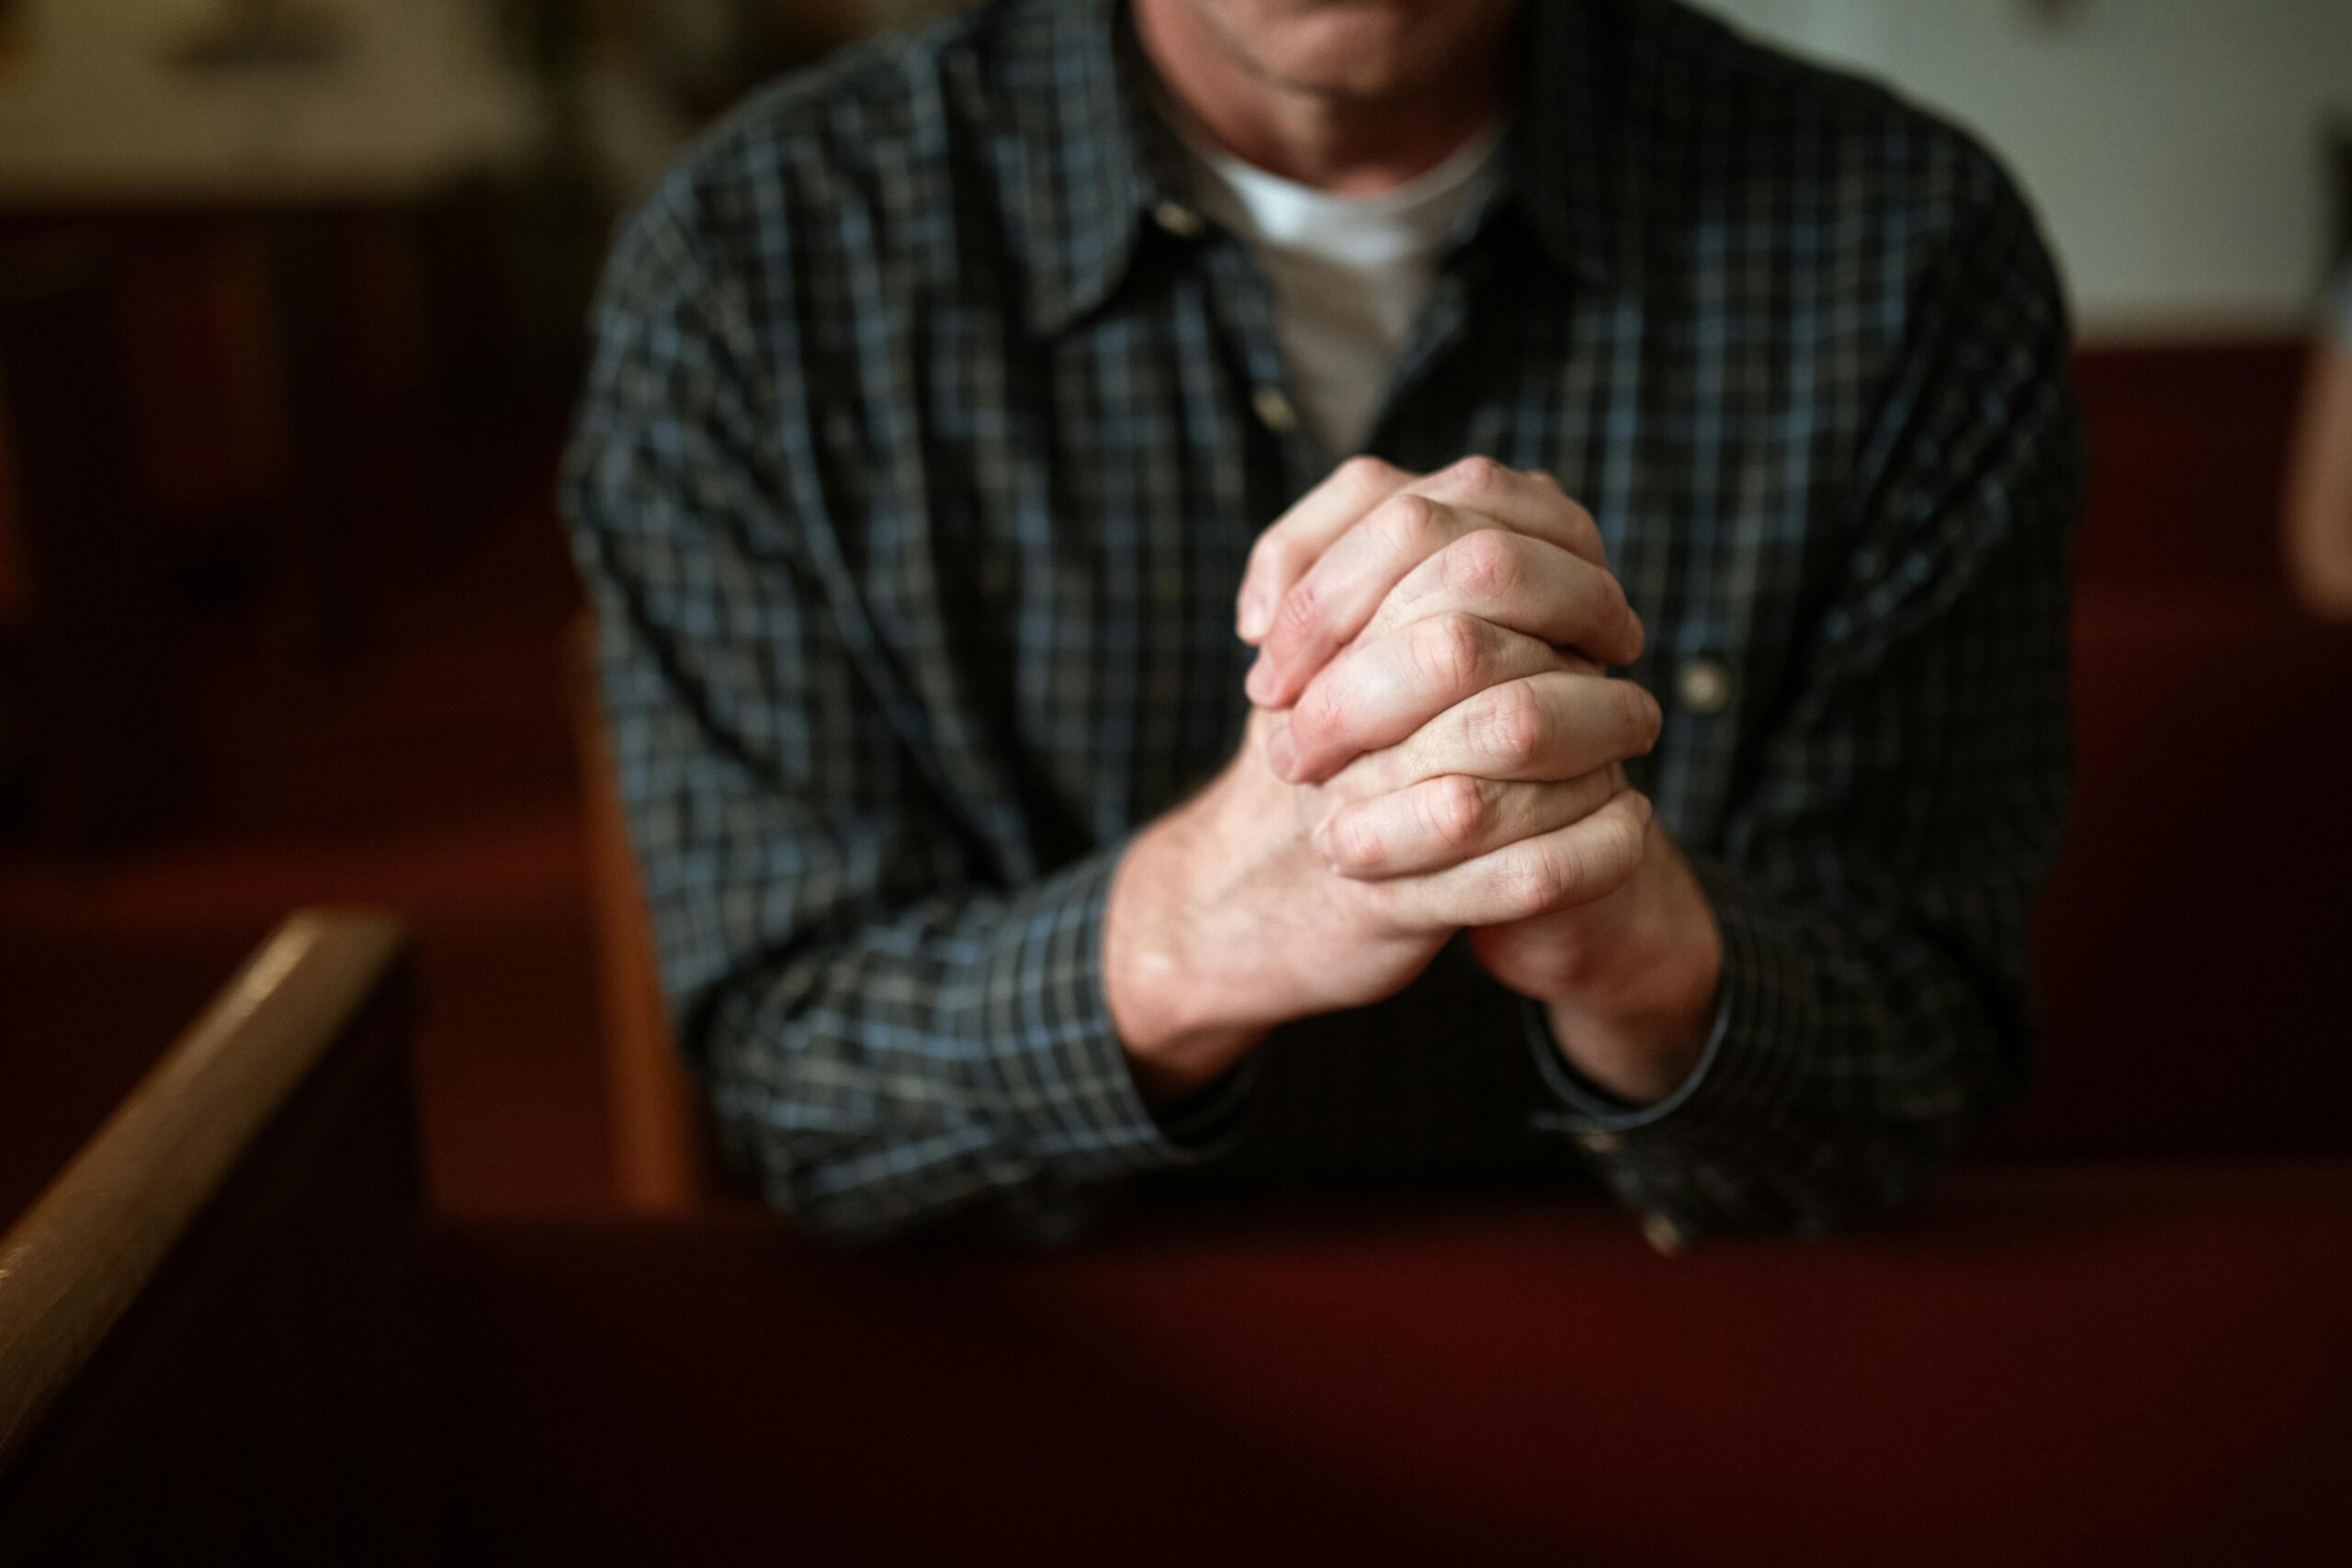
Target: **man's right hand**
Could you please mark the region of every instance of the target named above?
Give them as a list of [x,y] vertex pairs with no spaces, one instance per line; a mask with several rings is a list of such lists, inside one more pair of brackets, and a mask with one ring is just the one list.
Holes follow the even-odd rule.
[[1131,843],[1114,881],[1104,925],[1104,984],[1110,1010],[1147,1099],[1164,1103],[1206,1083],[1236,1063],[1272,1027],[1289,1020],[1377,1000],[1400,989],[1424,968],[1451,934],[1451,926],[1407,926],[1386,918],[1363,884],[1336,875],[1314,845],[1303,790],[1278,778],[1266,758],[1266,739],[1280,721],[1254,711],[1238,755],[1204,792],[1148,827]]
[[[1209,1081],[1241,1058],[1272,1027],[1293,1019],[1378,1001],[1408,985],[1458,928],[1507,921],[1603,896],[1628,876],[1640,857],[1647,803],[1623,789],[1614,762],[1646,749],[1655,733],[1655,706],[1584,701],[1586,688],[1608,696],[1593,665],[1555,644],[1624,658],[1641,635],[1611,581],[1601,593],[1533,578],[1517,593],[1544,624],[1490,627],[1503,658],[1416,658],[1413,649],[1453,642],[1464,619],[1524,620],[1478,598],[1493,585],[1479,572],[1454,582],[1437,562],[1419,575],[1402,558],[1363,610],[1357,651],[1324,685],[1345,694],[1359,747],[1338,748],[1336,729],[1302,747],[1291,714],[1254,711],[1238,754],[1204,792],[1137,835],[1114,880],[1104,937],[1106,998],[1146,1095],[1163,1103]],[[1342,468],[1268,533],[1274,548],[1305,534],[1341,535],[1407,489],[1441,497],[1455,487],[1445,473],[1424,480],[1360,460]],[[1441,500],[1436,513],[1447,537],[1512,529],[1508,520]],[[1377,837],[1399,855],[1369,878],[1349,846]],[[1529,724],[1498,727],[1487,719],[1499,711],[1526,715]]]

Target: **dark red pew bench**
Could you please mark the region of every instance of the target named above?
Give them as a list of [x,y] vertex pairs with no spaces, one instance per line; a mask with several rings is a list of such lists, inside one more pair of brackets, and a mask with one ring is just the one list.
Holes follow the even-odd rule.
[[2322,626],[2301,615],[2273,589],[2226,583],[2082,590],[2073,634],[2076,796],[2069,835],[2040,917],[2036,956],[2042,1034],[2039,1081],[1990,1142],[1990,1152],[2044,1156],[2352,1154],[2352,627]]
[[755,1213],[664,1223],[443,1226],[429,1248],[454,1534],[490,1562],[514,1553],[895,1562],[2290,1562],[2329,1561],[2352,1529],[2352,1168],[2214,1164],[2154,1168],[1970,1170],[1899,1224],[1828,1244],[1731,1244],[1665,1258],[1600,1202],[1262,1213],[1151,1221],[1074,1253],[840,1254],[789,1237]]

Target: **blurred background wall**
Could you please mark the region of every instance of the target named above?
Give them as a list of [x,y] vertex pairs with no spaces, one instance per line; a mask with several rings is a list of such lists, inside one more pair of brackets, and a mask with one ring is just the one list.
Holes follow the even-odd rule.
[[493,48],[492,8],[475,0],[328,0],[285,13],[302,19],[280,30],[277,68],[261,36],[241,63],[224,43],[236,10],[194,0],[16,0],[14,61],[0,64],[0,185],[13,193],[176,189],[204,190],[263,180],[299,184],[413,181],[458,164],[517,156],[532,127],[529,101]]
[[2335,228],[2323,152],[2324,127],[2352,116],[2352,6],[2342,0],[1705,0],[1709,7],[1793,49],[1889,81],[1975,129],[2006,158],[2038,203],[2073,289],[2086,335],[2097,339],[2292,330],[2306,318]]

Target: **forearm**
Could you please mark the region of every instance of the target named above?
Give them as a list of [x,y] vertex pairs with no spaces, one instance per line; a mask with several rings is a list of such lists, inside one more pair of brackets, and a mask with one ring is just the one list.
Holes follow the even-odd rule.
[[[1106,851],[1010,895],[970,889],[932,894],[891,917],[768,966],[734,968],[707,987],[682,987],[683,1010],[707,1018],[688,1042],[729,1143],[753,1165],[769,1200],[810,1229],[845,1240],[881,1240],[958,1213],[987,1210],[1020,1221],[1047,1224],[1079,1190],[1136,1172],[1201,1157],[1209,1148],[1171,1136],[1143,1100],[1102,994],[1100,938],[1115,855]],[[670,905],[667,922],[673,930],[707,929],[698,914]]]

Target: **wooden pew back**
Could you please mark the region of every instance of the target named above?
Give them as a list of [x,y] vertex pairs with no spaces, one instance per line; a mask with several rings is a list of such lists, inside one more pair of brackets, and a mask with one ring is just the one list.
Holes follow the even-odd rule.
[[421,1457],[422,1402],[413,1392],[409,1266],[421,1206],[408,1048],[418,1011],[405,938],[396,921],[371,915],[303,913],[275,934],[0,1243],[0,1560],[13,1564],[74,1562],[413,1560],[429,1527],[436,1488]]

